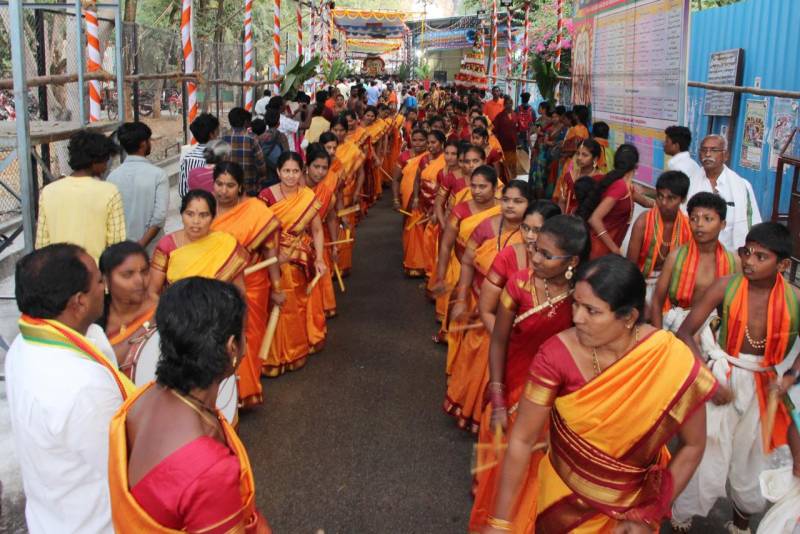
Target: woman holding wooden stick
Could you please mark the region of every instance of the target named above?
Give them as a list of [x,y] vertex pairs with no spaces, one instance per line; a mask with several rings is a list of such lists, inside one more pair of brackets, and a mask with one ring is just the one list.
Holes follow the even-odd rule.
[[[331,131],[336,137],[335,157],[341,164],[343,168],[343,176],[341,194],[343,207],[348,208],[352,206],[359,206],[356,192],[362,189],[365,177],[363,163],[366,157],[364,153],[357,144],[348,139],[348,120],[342,117],[332,122]],[[341,276],[347,276],[352,268],[352,257],[354,242],[342,244],[339,248],[339,252],[337,264],[341,272]],[[337,236],[337,240],[355,239],[355,229],[357,217],[357,213],[351,213],[345,216],[341,217],[342,227]]]
[[[262,199],[245,197],[244,174],[241,166],[234,162],[222,162],[215,166],[213,187],[217,205],[217,215],[212,224],[212,230],[225,232],[235,237],[238,243],[250,253],[250,260],[244,276],[246,301],[248,309],[245,332],[246,344],[245,355],[238,369],[239,406],[246,409],[263,403],[260,379],[262,362],[259,358],[259,352],[266,327],[269,304],[281,306],[287,297],[281,288],[280,269],[278,262],[278,247],[280,232],[280,221]],[[248,269],[267,260],[275,260],[272,264],[252,272]]]
[[286,371],[292,371],[303,367],[313,348],[310,341],[308,299],[309,287],[313,287],[327,271],[324,259],[324,238],[322,222],[319,215],[320,203],[310,188],[301,185],[304,165],[301,156],[295,152],[289,151],[282,154],[277,163],[280,182],[260,192],[259,198],[265,201],[281,222],[280,250],[281,286],[286,292],[286,300],[282,306],[276,328],[274,341],[266,348],[262,342],[261,356],[266,358],[262,372],[268,376],[275,377]]
[[[495,446],[504,447],[517,413],[518,404],[523,392],[532,358],[542,343],[551,337],[572,326],[571,289],[574,273],[580,263],[588,259],[590,244],[588,232],[582,220],[573,216],[557,215],[542,223],[537,235],[530,231],[531,223],[529,216],[523,221],[525,245],[530,262],[527,267],[510,275],[504,287],[493,326],[489,354],[489,382],[486,393],[489,403],[484,409],[479,432],[477,463],[475,475],[475,498],[470,520],[470,531],[482,531],[492,510],[499,473],[499,452]],[[513,532],[530,533],[535,519],[537,487],[535,481],[539,462],[545,450],[537,450],[532,454],[523,491],[519,493],[514,507]]]
[[424,250],[422,244],[422,227],[418,227],[417,223],[423,218],[419,211],[412,206],[416,181],[420,164],[427,155],[427,135],[423,130],[417,129],[411,133],[411,149],[401,154],[399,166],[395,173],[394,183],[400,184],[394,200],[394,207],[405,214],[403,230],[403,267],[407,276],[416,278],[425,275],[425,265]]

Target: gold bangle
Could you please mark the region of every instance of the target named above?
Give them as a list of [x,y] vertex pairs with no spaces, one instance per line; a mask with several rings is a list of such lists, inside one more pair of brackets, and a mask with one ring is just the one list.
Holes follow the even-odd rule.
[[488,526],[498,530],[511,532],[513,524],[510,521],[496,518],[492,516],[489,516],[487,523]]
[[599,238],[608,233],[608,230],[604,230],[604,231],[596,235],[598,236],[595,237]]

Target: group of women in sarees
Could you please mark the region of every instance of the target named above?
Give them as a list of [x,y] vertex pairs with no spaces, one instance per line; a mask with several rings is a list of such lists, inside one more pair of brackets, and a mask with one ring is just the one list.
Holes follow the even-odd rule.
[[[704,404],[718,387],[708,370],[673,335],[644,324],[645,282],[636,266],[615,253],[629,225],[633,202],[641,195],[631,183],[639,158],[632,145],[621,145],[610,172],[602,168],[602,147],[584,131],[569,137],[575,154],[565,160],[553,200],[534,200],[535,193],[524,180],[501,183],[482,146],[443,141],[439,131],[412,129],[394,170],[394,208],[403,215],[403,269],[407,276],[426,278],[427,295],[434,303],[439,328],[432,341],[446,344],[444,409],[459,427],[476,435],[469,531],[486,533],[655,532],[701,459],[705,436]],[[680,447],[670,456],[665,444],[676,434],[680,436]]]

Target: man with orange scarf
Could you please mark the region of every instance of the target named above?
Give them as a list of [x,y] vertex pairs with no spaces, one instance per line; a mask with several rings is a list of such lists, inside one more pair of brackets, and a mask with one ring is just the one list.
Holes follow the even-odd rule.
[[779,378],[774,367],[797,354],[797,339],[800,322],[800,290],[789,283],[782,274],[790,265],[792,242],[789,230],[775,222],[755,224],[746,236],[745,245],[738,250],[742,265],[742,273],[718,279],[708,290],[701,301],[693,307],[677,334],[699,358],[703,356],[693,336],[712,311],[721,307],[722,313],[717,349],[710,353],[708,363],[723,388],[714,405],[707,405],[707,443],[702,462],[685,490],[676,501],[673,510],[673,522],[679,529],[689,526],[693,515],[706,516],[717,499],[726,496],[728,484],[733,507],[733,533],[749,532],[749,515],[763,511],[765,504],[759,484],[759,475],[767,466],[767,454],[786,443],[791,419],[784,401],[787,390],[800,381],[800,359]]

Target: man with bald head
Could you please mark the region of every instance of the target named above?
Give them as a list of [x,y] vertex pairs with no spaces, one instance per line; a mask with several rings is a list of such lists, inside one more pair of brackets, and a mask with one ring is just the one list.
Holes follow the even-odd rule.
[[727,225],[720,234],[719,240],[728,250],[735,251],[745,244],[745,238],[751,227],[762,221],[758,205],[751,184],[724,164],[729,159],[727,138],[717,134],[705,137],[700,145],[699,156],[702,167],[690,176],[689,199],[698,192],[711,192],[719,195],[727,202]]

